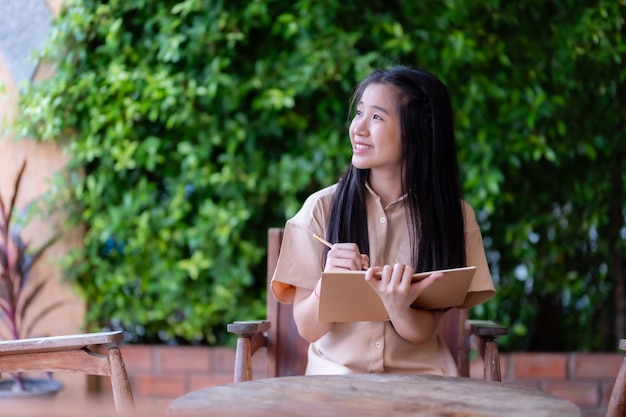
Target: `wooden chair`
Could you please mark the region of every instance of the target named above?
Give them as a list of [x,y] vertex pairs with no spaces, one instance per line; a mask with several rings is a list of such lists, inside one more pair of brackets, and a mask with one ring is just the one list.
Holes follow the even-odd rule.
[[[115,344],[123,340],[123,331],[113,331],[112,332],[90,333],[73,335],[12,340],[0,342],[0,372],[7,372],[11,373],[36,371],[55,372],[73,372],[110,377],[116,412],[123,413],[133,412],[135,408],[132,392],[122,356],[120,350]],[[106,348],[106,354],[96,353],[97,348]]]
[[[606,417],[622,417],[626,416],[626,358],[624,358],[614,385],[606,412]],[[622,350],[626,350],[626,339],[621,339],[619,343],[619,348]]]
[[[283,235],[283,228],[270,228],[268,233],[267,278],[267,321],[247,321],[228,324],[227,330],[238,335],[237,341],[234,378],[235,382],[252,380],[252,355],[262,347],[267,347],[266,377],[303,375],[306,367],[308,343],[299,336],[292,314],[292,305],[278,303],[270,292],[270,284],[277,262]],[[484,360],[484,369],[483,376],[485,380],[501,381],[500,363],[496,337],[508,333],[508,329],[492,322],[480,321],[468,321],[468,309],[452,309],[445,314],[439,326],[438,332],[446,342],[455,360],[461,376],[469,377],[470,336],[475,334],[480,340],[480,352]]]

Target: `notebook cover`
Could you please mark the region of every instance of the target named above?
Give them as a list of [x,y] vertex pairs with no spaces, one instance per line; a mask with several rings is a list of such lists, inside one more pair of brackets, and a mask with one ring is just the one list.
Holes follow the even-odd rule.
[[[330,271],[322,274],[318,315],[319,321],[336,322],[373,321],[385,321],[389,319],[387,312],[378,295],[365,280],[365,271]],[[414,280],[420,280],[436,272],[443,272],[444,276],[435,282],[422,293],[413,303],[414,307],[424,309],[440,309],[458,306],[463,303],[475,271],[475,265],[470,267],[458,268],[414,274]]]

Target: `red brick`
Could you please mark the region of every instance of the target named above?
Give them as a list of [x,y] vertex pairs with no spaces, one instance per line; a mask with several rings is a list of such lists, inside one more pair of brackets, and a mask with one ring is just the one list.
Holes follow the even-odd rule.
[[607,406],[611,396],[614,385],[614,382],[609,382],[611,383],[606,383],[602,384],[601,391],[602,402],[604,406]]
[[535,353],[531,354],[525,353],[513,353],[510,358],[511,374],[508,376],[513,379],[565,379],[567,376],[567,355],[558,353]]
[[154,375],[143,374],[141,375],[135,375],[134,378],[133,395],[140,397],[155,397],[174,398],[183,395],[189,391],[186,383],[186,379],[184,375]]
[[594,409],[586,408],[582,407],[581,412],[582,410],[582,414],[581,417],[605,417],[606,415],[606,410],[604,409],[592,408]]
[[573,370],[573,378],[587,378],[615,380],[622,362],[624,359],[617,355],[613,354],[591,353],[578,353],[573,356],[574,367]]
[[212,371],[219,374],[232,373],[234,369],[235,355],[235,350],[231,348],[221,347],[216,347],[211,349],[211,367]]
[[220,375],[216,374],[207,374],[205,375],[194,375],[190,376],[190,389],[191,391],[200,389],[212,386],[223,385],[233,383],[233,374],[224,374]]
[[541,381],[536,379],[530,380],[523,380],[519,379],[515,380],[511,380],[503,379],[503,382],[509,384],[526,387],[532,389],[541,390]]
[[210,353],[209,348],[205,347],[178,346],[173,347],[166,346],[158,348],[158,356],[159,370],[162,372],[180,371],[187,372],[202,372],[206,373],[210,371]]
[[137,416],[151,416],[149,417],[165,416],[167,408],[173,399],[164,399],[142,398],[135,398],[135,405],[137,412]]
[[154,367],[154,363],[152,349],[150,345],[123,345],[119,347],[128,372],[135,371],[141,371],[152,370]]
[[580,406],[596,406],[600,405],[600,388],[598,384],[593,382],[556,381],[549,381],[544,383],[543,391],[555,396],[571,401]]
[[[234,372],[235,354],[235,350],[230,348],[214,347],[216,348],[211,348],[211,372],[217,374],[227,374],[232,376]],[[254,377],[265,377],[266,365],[266,349],[260,349],[252,356],[252,369]]]
[[470,362],[469,367],[470,377],[473,378],[479,379],[483,378],[484,362],[481,357],[476,357],[475,359]]

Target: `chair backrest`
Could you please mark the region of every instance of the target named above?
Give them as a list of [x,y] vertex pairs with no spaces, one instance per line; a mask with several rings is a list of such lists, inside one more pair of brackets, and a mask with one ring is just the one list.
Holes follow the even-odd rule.
[[[266,371],[266,377],[303,375],[306,367],[308,343],[299,336],[293,317],[292,304],[282,304],[276,301],[270,290],[270,284],[277,262],[283,235],[283,228],[269,228],[268,233],[267,279],[267,311],[268,319],[272,324],[268,333]],[[444,316],[439,325],[438,332],[446,342],[455,360],[460,376],[469,376],[469,331],[466,325],[468,314],[467,309],[451,309]]]

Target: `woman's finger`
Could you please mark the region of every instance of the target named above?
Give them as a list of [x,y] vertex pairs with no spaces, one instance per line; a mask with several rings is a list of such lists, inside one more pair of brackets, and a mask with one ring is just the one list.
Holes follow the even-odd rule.
[[[352,270],[359,270],[366,269],[369,265],[369,256],[360,254],[358,245],[351,243],[338,243],[333,245],[333,246],[328,253],[325,269],[326,271],[330,268],[338,268]],[[363,265],[363,256],[365,256],[367,261],[367,265]]]
[[361,263],[362,269],[367,270],[369,267],[369,256],[365,254],[360,254],[361,259]]

